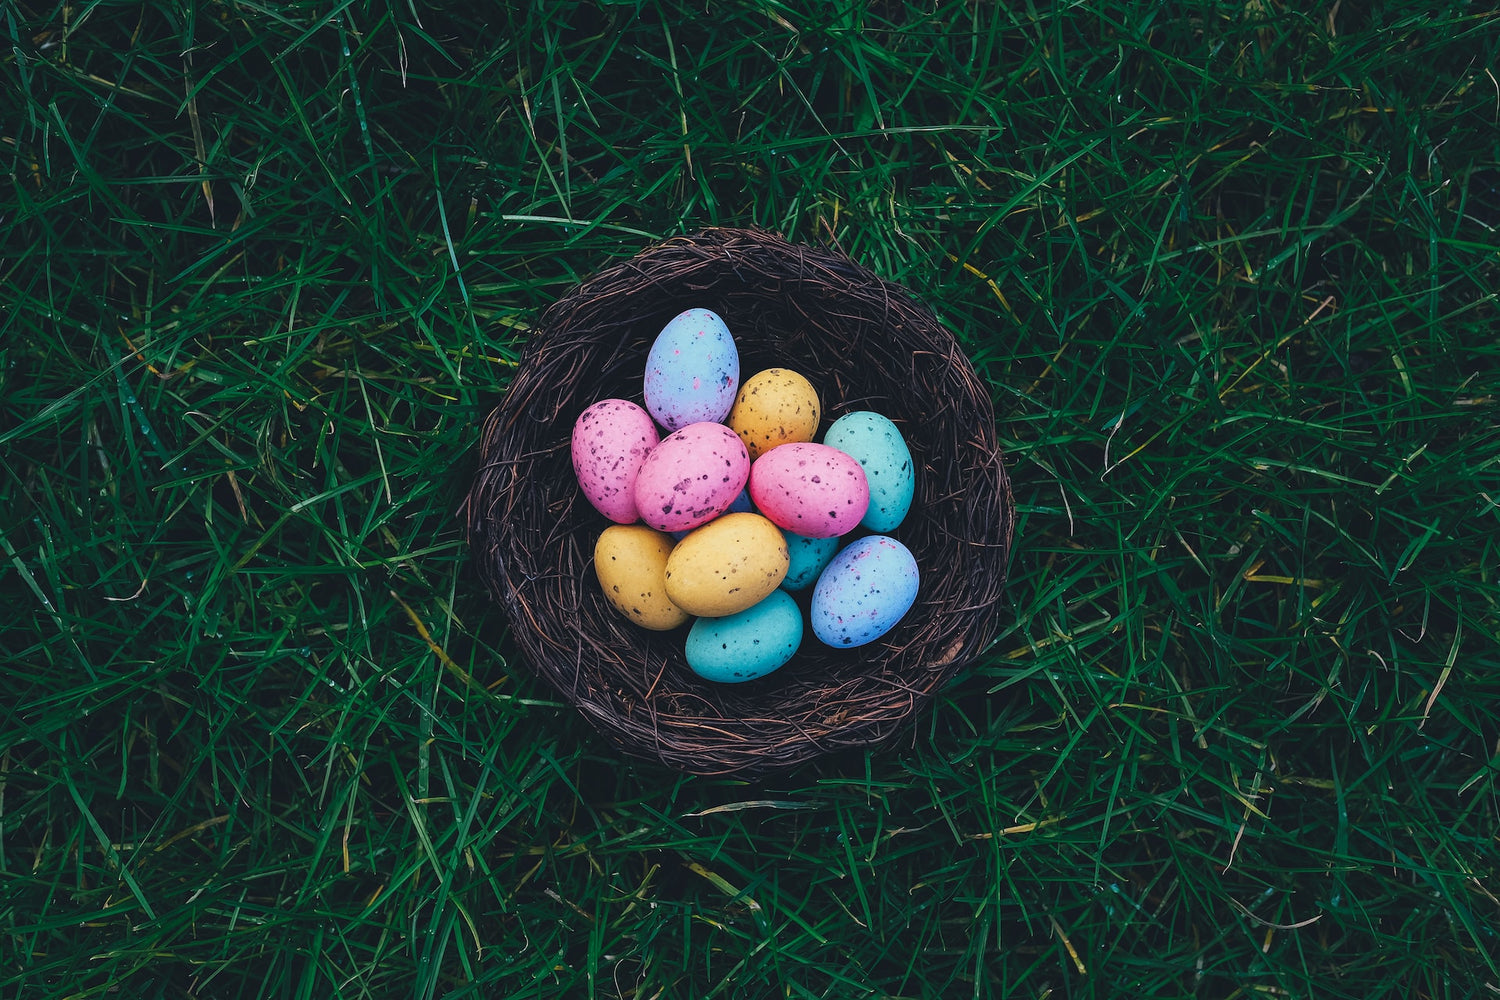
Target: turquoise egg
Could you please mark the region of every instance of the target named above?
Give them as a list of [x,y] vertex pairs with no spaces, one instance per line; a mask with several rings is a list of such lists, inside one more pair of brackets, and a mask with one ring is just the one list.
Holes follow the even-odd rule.
[[781,586],[787,591],[797,592],[813,584],[838,551],[840,540],[838,536],[815,538],[799,535],[783,530],[790,558],[789,570]]
[[918,566],[911,552],[895,539],[882,535],[870,535],[859,539],[840,551],[818,579],[811,602],[811,621],[814,634],[825,644],[838,648],[857,647],[873,641],[888,632],[914,604],[918,589]]
[[701,617],[696,620],[689,631],[685,647],[686,659],[691,669],[706,680],[721,683],[741,683],[762,677],[780,668],[797,652],[804,634],[802,613],[793,598],[783,590],[776,590],[760,602],[741,612],[720,618]]
[[897,426],[888,417],[873,411],[855,411],[838,418],[826,431],[823,442],[853,457],[865,470],[870,495],[869,504],[860,524],[875,532],[888,533],[900,525],[912,506],[915,489],[915,468],[910,452]]

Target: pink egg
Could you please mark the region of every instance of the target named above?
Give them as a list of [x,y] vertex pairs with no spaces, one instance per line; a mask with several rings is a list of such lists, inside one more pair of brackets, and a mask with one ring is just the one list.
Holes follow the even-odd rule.
[[777,446],[756,459],[750,470],[749,489],[751,500],[762,514],[783,529],[811,538],[826,538],[844,534],[858,525],[869,505],[869,488],[864,470],[856,459],[833,447],[811,442],[795,442]]
[[669,434],[646,458],[635,481],[635,503],[645,524],[662,531],[682,531],[700,526],[727,510],[745,487],[750,467],[748,453],[741,439],[724,424],[698,421]]
[[648,455],[659,444],[659,433],[649,413],[641,407],[625,399],[604,399],[585,409],[574,425],[571,442],[572,463],[583,494],[600,513],[616,523],[631,524],[640,519],[634,496],[638,472]]

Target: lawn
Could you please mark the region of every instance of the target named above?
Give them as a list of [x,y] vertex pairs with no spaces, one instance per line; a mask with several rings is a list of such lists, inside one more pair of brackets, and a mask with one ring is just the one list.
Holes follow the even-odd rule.
[[[0,784],[0,997],[1178,998],[1470,998],[1500,994],[1500,19],[1486,3],[1090,2],[679,0],[514,4],[163,2],[9,3],[0,12]],[[503,396],[541,311],[582,280],[666,238],[708,226],[757,227],[841,251],[930,304],[990,387],[1018,513],[998,637],[889,747],[756,781],[686,776],[615,753],[557,692],[533,678],[475,571],[459,517],[484,417]]]

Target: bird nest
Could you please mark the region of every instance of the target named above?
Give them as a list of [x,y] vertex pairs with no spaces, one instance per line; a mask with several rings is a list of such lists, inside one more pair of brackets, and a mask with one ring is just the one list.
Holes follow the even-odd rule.
[[[483,424],[478,470],[462,511],[480,575],[507,614],[512,635],[527,664],[622,751],[692,773],[762,775],[833,753],[889,743],[949,679],[984,650],[994,637],[1015,515],[1010,487],[998,447],[991,396],[953,336],[914,295],[829,248],[797,245],[758,230],[713,229],[658,244],[584,282],[546,310],[534,331],[505,397]],[[820,392],[826,424],[852,410],[878,410],[900,427],[916,466],[916,496],[909,515],[892,534],[916,556],[922,582],[915,604],[891,631],[864,647],[833,650],[808,637],[789,664],[759,680],[729,686],[704,680],[690,670],[684,656],[685,630],[650,632],[623,618],[605,599],[591,566],[595,541],[608,523],[580,493],[570,460],[571,428],[584,407],[610,396],[640,401],[645,358],[657,333],[680,311],[694,307],[710,308],[725,319],[735,339],[745,377],[767,367],[787,367],[802,373]]]

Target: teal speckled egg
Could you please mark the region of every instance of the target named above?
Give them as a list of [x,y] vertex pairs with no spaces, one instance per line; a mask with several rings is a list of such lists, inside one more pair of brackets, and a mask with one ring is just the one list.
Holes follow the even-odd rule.
[[743,611],[721,618],[698,617],[689,631],[685,646],[686,659],[692,670],[704,679],[721,683],[741,683],[762,677],[780,668],[797,652],[804,634],[802,613],[793,598],[783,590],[776,590],[763,600]]
[[813,584],[838,551],[841,539],[837,536],[825,538],[812,538],[783,530],[787,545],[790,560],[787,574],[782,583],[783,589],[793,592],[799,591]]
[[825,433],[823,442],[855,458],[865,471],[869,489],[869,504],[860,524],[877,533],[890,533],[901,523],[912,506],[915,489],[915,471],[911,454],[898,428],[889,418],[873,411],[855,411],[838,418]]

